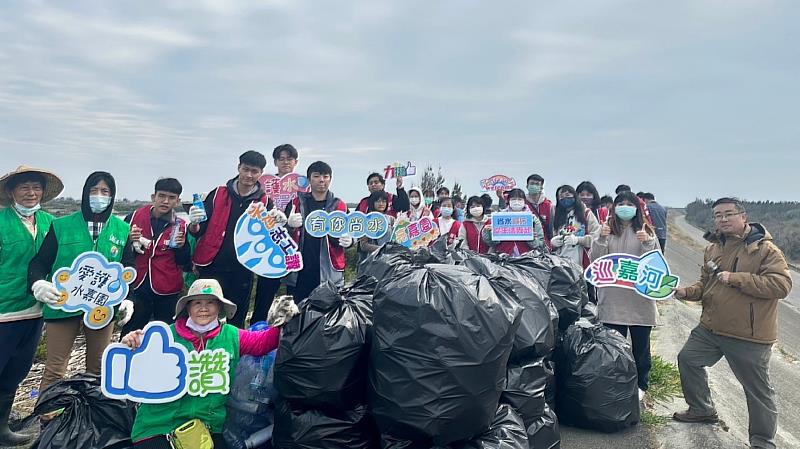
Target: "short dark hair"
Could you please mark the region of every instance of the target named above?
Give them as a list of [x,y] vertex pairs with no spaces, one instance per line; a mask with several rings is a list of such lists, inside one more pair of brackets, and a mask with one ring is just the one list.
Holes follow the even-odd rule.
[[380,174],[376,172],[372,172],[374,173],[370,173],[367,178],[367,184],[369,184],[370,180],[375,177],[377,177],[382,184],[385,184],[385,180],[383,176]]
[[154,192],[163,191],[173,193],[179,196],[182,192],[182,186],[178,180],[174,178],[161,178],[156,181],[154,188]]
[[636,196],[643,199],[644,197],[645,192],[644,192],[641,191],[636,193]]
[[537,181],[543,184],[544,184],[545,181],[543,177],[538,174],[531,174],[526,180],[526,185],[530,183],[532,181]]
[[375,204],[377,201],[382,200],[387,202],[387,211],[388,209],[388,194],[384,190],[380,190],[372,193],[368,198],[368,212],[376,211]]
[[608,195],[605,195],[600,198],[600,204],[604,204],[611,203],[613,204],[613,200],[614,201],[612,197]]
[[317,173],[321,175],[332,175],[332,170],[330,166],[326,163],[322,161],[314,161],[307,169],[307,177],[310,178],[313,173]]
[[39,182],[44,190],[46,187],[46,178],[42,174],[34,172],[25,172],[19,174],[13,175],[7,182],[5,187],[7,191],[11,191],[15,189],[18,185],[27,182]]
[[449,196],[450,192],[450,191],[447,187],[443,186],[436,190],[436,195],[438,195],[444,192]]
[[266,160],[263,154],[257,151],[249,150],[240,155],[239,160],[240,164],[252,166],[257,167],[263,170],[266,165]]
[[627,191],[631,191],[631,187],[627,185],[623,184],[621,184],[617,186],[615,190],[615,194],[619,194],[622,192]]
[[434,190],[429,189],[425,189],[423,192],[423,197],[428,196],[433,196],[435,195],[433,191]]
[[723,204],[733,204],[738,212],[746,212],[745,208],[742,202],[738,198],[732,197],[722,197],[715,201],[712,205],[712,209],[717,206]]
[[524,191],[518,188],[514,188],[506,192],[508,201],[512,198],[518,198],[525,199],[526,195]]
[[646,192],[641,195],[642,199],[654,201],[655,199],[655,198],[654,194],[647,192]]
[[289,157],[293,159],[298,159],[298,152],[295,147],[290,144],[283,144],[274,148],[272,155],[273,159],[276,160],[280,158],[282,152],[287,152]]

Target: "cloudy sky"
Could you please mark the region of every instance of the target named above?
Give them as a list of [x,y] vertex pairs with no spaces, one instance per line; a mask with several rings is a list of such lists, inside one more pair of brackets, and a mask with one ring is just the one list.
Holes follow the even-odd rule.
[[449,184],[458,180],[469,194],[477,192],[479,179],[499,173],[523,179],[534,172],[544,175],[550,196],[558,185],[591,179],[605,194],[622,182],[656,194],[662,203],[679,207],[696,198],[733,194],[750,199],[797,200],[797,170],[800,165],[800,45],[800,2],[759,0],[588,1],[371,1],[363,2],[276,0],[113,1],[3,2],[0,8],[0,170],[6,172],[23,163],[55,169],[65,180],[65,195],[78,196],[87,173],[101,168],[116,175],[120,198],[148,198],[157,177],[174,176],[183,181],[185,193],[205,191],[235,175],[238,154],[253,148],[269,155],[276,145],[289,142],[301,150],[300,170],[316,159],[328,161],[334,168],[333,192],[352,202],[364,195],[366,174],[395,161],[411,160],[420,168],[440,165]]

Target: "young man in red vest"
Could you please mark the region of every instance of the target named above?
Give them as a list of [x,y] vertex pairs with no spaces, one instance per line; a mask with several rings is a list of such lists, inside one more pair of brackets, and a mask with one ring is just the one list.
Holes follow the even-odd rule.
[[289,274],[285,279],[289,290],[296,303],[309,296],[312,291],[323,282],[330,281],[337,285],[342,285],[344,280],[345,258],[345,249],[353,244],[353,238],[347,235],[338,239],[327,236],[317,238],[309,236],[302,225],[310,212],[317,210],[348,212],[347,205],[329,190],[332,177],[331,167],[326,162],[318,161],[311,164],[306,171],[310,182],[311,193],[299,193],[298,197],[287,206],[285,213],[288,218],[287,224],[293,231],[292,237],[300,245],[303,261],[303,267],[301,271]]
[[162,178],[155,183],[154,192],[151,196],[152,204],[139,208],[126,217],[125,221],[131,225],[129,240],[131,244],[126,246],[122,264],[135,266],[137,273],[137,277],[133,284],[134,292],[134,313],[122,330],[123,336],[132,330],[141,329],[152,320],[162,321],[168,324],[172,323],[176,303],[183,286],[183,266],[190,261],[190,249],[186,242],[186,222],[176,217],[174,211],[180,204],[182,186],[176,178]]
[[[407,212],[409,209],[409,198],[403,186],[403,177],[396,177],[396,195],[387,192],[388,200],[387,214],[396,217],[397,212]],[[368,209],[368,203],[371,194],[377,191],[385,190],[385,180],[383,176],[378,173],[371,173],[367,179],[367,185],[370,195],[361,199],[356,209],[361,212],[366,213]]]
[[[234,245],[235,226],[239,218],[253,202],[262,202],[276,217],[277,222],[286,222],[281,211],[274,211],[273,202],[267,196],[258,180],[262,175],[267,162],[263,154],[255,151],[248,151],[239,156],[238,175],[230,180],[223,186],[216,187],[206,197],[204,201],[205,212],[194,205],[189,210],[190,225],[189,230],[198,240],[192,260],[200,278],[214,278],[220,283],[227,298],[237,304],[237,312],[228,323],[243,329],[249,308],[251,288],[254,274],[240,263],[237,258]],[[208,218],[201,222],[203,215]]]

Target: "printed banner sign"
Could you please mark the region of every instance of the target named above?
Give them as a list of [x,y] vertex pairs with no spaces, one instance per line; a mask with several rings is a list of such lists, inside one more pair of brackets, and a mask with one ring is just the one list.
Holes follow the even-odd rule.
[[399,218],[395,225],[392,237],[392,241],[412,249],[416,249],[426,247],[438,238],[440,234],[439,228],[435,222],[426,216],[417,221],[413,222]]
[[105,327],[114,317],[113,307],[121,303],[128,296],[129,286],[136,278],[136,269],[129,267],[124,267],[118,262],[109,262],[101,253],[90,251],[81,254],[74,260],[71,266],[59,269],[52,275],[52,283],[60,293],[59,301],[51,307],[68,312],[84,311],[84,323],[87,328],[96,330]]
[[412,165],[412,161],[408,161],[405,165],[401,163],[396,162],[388,165],[384,170],[384,178],[387,179],[402,177],[413,176],[416,174],[416,166]]
[[327,212],[323,210],[317,210],[308,214],[304,223],[305,229],[310,236],[320,238],[327,235],[336,238],[341,238],[346,234],[356,239],[366,236],[371,239],[379,239],[387,233],[389,228],[389,221],[387,216],[379,212],[372,212],[365,214],[358,211],[347,213],[340,211]]
[[297,197],[297,192],[306,192],[310,191],[310,187],[309,180],[304,176],[295,173],[291,173],[280,177],[271,174],[263,175],[259,180],[264,189],[266,194],[271,198],[279,210],[283,211],[292,200]]
[[228,394],[230,389],[230,376],[229,372],[231,355],[223,349],[196,351],[190,351],[183,345],[174,341],[172,331],[166,323],[155,321],[149,323],[144,329],[140,347],[134,350],[121,343],[113,343],[104,350],[101,367],[101,390],[104,395],[113,399],[125,399],[143,403],[163,403],[175,401],[186,395],[204,397],[211,393]]
[[653,250],[639,257],[622,253],[609,254],[595,260],[584,272],[585,279],[598,288],[613,286],[630,289],[647,298],[656,300],[667,299],[672,296],[672,289],[677,287],[679,283],[679,277],[671,273],[668,265],[660,250]]
[[516,187],[516,182],[513,178],[503,175],[496,175],[489,178],[483,179],[480,181],[480,185],[481,191],[485,192],[498,191],[504,191],[512,189]]
[[534,226],[533,215],[529,212],[497,212],[492,214],[491,218],[492,222],[492,241],[530,241],[534,239]]
[[269,214],[264,204],[260,202],[253,202],[237,221],[235,229],[234,242],[237,258],[241,264],[257,275],[268,278],[280,278],[291,272],[301,271],[303,267],[302,255],[297,244],[291,237],[288,230],[283,226],[276,223],[273,216]]

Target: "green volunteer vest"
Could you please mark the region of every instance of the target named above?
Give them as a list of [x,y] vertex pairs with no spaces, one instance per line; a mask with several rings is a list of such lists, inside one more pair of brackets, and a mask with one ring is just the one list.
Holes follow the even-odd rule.
[[54,217],[48,213],[40,210],[35,213],[35,218],[37,227],[35,240],[31,235],[11,206],[0,210],[0,315],[26,310],[36,304],[31,292],[27,287],[27,275],[29,262],[38,251]]
[[[122,220],[112,215],[105,224],[96,242],[93,242],[86,223],[80,210],[70,215],[53,220],[52,224],[58,244],[57,254],[47,280],[52,277],[52,273],[61,268],[69,267],[80,254],[87,251],[96,251],[102,254],[111,262],[118,262],[122,260],[123,251],[129,236],[130,226]],[[80,315],[84,312],[65,312],[45,305],[43,315],[45,320],[60,319]]]
[[[138,410],[132,430],[131,440],[135,442],[152,436],[168,434],[184,423],[196,418],[202,421],[208,428],[211,433],[222,433],[227,411],[225,407],[228,395],[212,393],[204,397],[185,395],[176,401],[160,404],[141,404]],[[207,341],[205,349],[211,350],[223,348],[231,355],[229,366],[229,386],[233,388],[235,371],[239,358],[239,337],[238,328],[225,323],[216,337]],[[194,348],[191,343],[178,335],[174,324],[170,326],[175,342],[181,344],[191,352]]]

